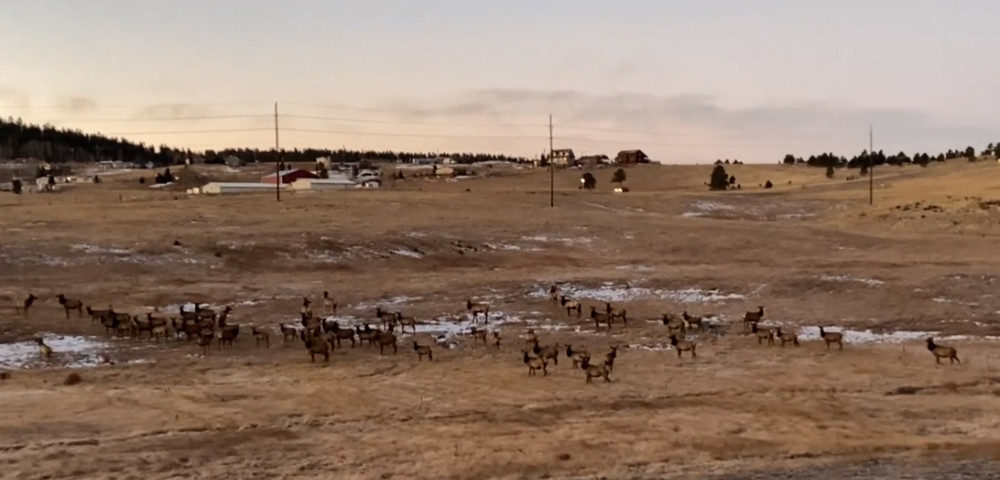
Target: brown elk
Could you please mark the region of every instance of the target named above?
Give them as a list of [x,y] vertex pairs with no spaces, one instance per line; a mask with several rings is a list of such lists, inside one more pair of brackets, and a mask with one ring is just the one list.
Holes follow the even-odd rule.
[[82,318],[83,310],[83,302],[78,299],[70,299],[66,297],[62,294],[60,294],[55,297],[58,299],[60,305],[64,308],[67,320],[70,318],[70,311],[75,310],[78,312],[78,317]]

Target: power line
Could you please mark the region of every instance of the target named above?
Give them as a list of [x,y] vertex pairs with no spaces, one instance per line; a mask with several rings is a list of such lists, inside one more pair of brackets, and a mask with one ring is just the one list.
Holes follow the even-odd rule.
[[165,131],[145,131],[123,132],[99,132],[99,134],[113,136],[140,135],[163,135],[186,134],[230,133],[243,132],[271,131],[271,128],[243,128],[241,129],[229,129],[207,130],[187,130]]
[[145,117],[123,118],[94,118],[64,119],[48,120],[48,122],[56,123],[89,122],[105,122],[109,123],[120,122],[140,122],[163,121],[188,121],[211,120],[245,119],[252,118],[269,118],[271,115],[263,114],[246,114],[242,115],[222,115],[200,116],[176,117]]
[[383,120],[348,118],[305,115],[291,114],[287,114],[282,117],[293,118],[358,123],[386,124],[403,125],[439,126],[460,127],[502,128],[537,128],[542,125],[518,124],[485,124],[463,123],[427,122],[405,121]]

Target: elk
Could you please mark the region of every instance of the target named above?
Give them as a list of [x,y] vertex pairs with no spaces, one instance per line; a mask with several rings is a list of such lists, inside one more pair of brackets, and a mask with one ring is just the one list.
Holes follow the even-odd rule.
[[627,326],[627,320],[626,311],[624,308],[620,309],[614,309],[610,303],[611,302],[606,302],[606,313],[610,316],[609,321],[621,320],[623,324]]
[[329,362],[330,354],[329,344],[319,335],[312,335],[305,331],[300,333],[300,337],[304,343],[309,354],[310,355],[311,363],[315,363],[315,355],[323,355],[325,362]]
[[283,343],[287,343],[290,339],[294,342],[299,336],[298,330],[293,325],[279,324],[279,329],[282,335],[283,339]]
[[757,311],[746,311],[743,321],[744,331],[748,331],[751,324],[756,324],[760,322],[764,315],[764,306],[759,306]]
[[224,346],[228,346],[230,347],[234,346],[237,337],[239,333],[239,325],[226,325],[217,332],[218,340],[218,349],[220,349]]
[[433,356],[431,347],[427,346],[419,345],[417,341],[413,341],[413,348],[418,354],[418,361],[422,361],[422,359],[425,355],[428,357],[429,361],[433,361]]
[[696,344],[693,342],[685,340],[678,340],[677,335],[670,335],[670,342],[677,352],[678,358],[681,358],[683,352],[687,351],[691,353],[691,358],[696,358]]
[[829,350],[831,344],[835,343],[839,345],[839,350],[843,350],[843,336],[842,332],[826,332],[823,326],[819,326],[820,336],[824,341],[828,350]]
[[197,344],[201,349],[203,356],[207,356],[214,336],[210,330],[204,330],[199,333],[197,337]]
[[702,316],[690,316],[686,310],[682,312],[682,317],[689,327],[690,326],[696,327],[699,331],[703,329],[704,317]]
[[393,354],[397,354],[397,341],[396,337],[392,332],[384,331],[376,331],[375,341],[378,343],[380,350],[380,355],[384,354],[384,348],[388,346],[392,346],[393,350]]
[[559,345],[555,344],[543,346],[540,346],[537,337],[533,343],[532,352],[544,360],[552,360],[555,365],[558,365],[559,349]]
[[85,309],[88,314],[92,318],[92,322],[98,322],[103,323],[102,320],[110,316],[110,314],[113,310],[113,308],[110,304],[108,310],[93,310],[89,305]]
[[552,303],[558,303],[560,298],[560,289],[556,284],[552,284],[549,289],[549,298]]
[[354,327],[360,343],[368,342],[369,346],[373,347],[376,342],[377,334],[378,333],[376,330],[372,330],[371,327],[366,324],[363,329],[359,326]]
[[383,322],[383,327],[387,329],[391,329],[395,323],[396,319],[401,313],[397,311],[385,311],[380,307],[376,307],[376,317]]
[[484,329],[479,329],[472,327],[470,331],[471,336],[472,336],[474,341],[481,342],[485,347],[488,331]]
[[71,310],[75,310],[78,312],[78,316],[82,318],[83,310],[83,302],[78,299],[70,299],[66,297],[62,294],[58,294],[56,297],[65,310],[66,318],[69,319]]
[[331,298],[328,291],[323,291],[323,298],[324,308],[326,313],[335,315],[337,311],[338,303],[332,298]]
[[33,293],[29,293],[29,294],[24,300],[20,301],[15,301],[15,314],[23,314],[26,319],[29,315],[29,311],[32,305],[38,298]]
[[943,358],[949,359],[951,365],[956,362],[961,363],[957,355],[957,348],[936,344],[932,337],[928,337],[926,340],[927,344],[927,348],[934,356],[937,364],[940,364],[940,360]]
[[566,346],[566,356],[571,359],[573,364],[573,368],[579,367],[581,361],[584,356],[589,356],[589,353],[586,349],[582,348],[573,349],[572,345],[568,344]]
[[617,356],[618,345],[611,345],[611,351],[605,355],[605,364],[608,368],[609,372],[613,372],[614,363]]
[[332,335],[337,347],[341,347],[341,340],[346,339],[350,340],[352,349],[356,346],[355,335],[355,331],[349,328],[341,328],[338,322],[334,321],[330,326],[329,331]]
[[564,295],[560,297],[560,304],[566,309],[568,318],[571,318],[571,314],[575,309],[576,313],[576,317],[579,318],[582,316],[582,305],[580,301],[571,299]]
[[585,371],[587,384],[592,384],[592,378],[603,378],[605,383],[611,383],[609,376],[610,372],[608,367],[606,364],[598,365],[591,365],[589,356],[583,356],[580,367]]
[[603,323],[607,325],[609,332],[611,328],[611,317],[608,313],[604,312],[598,312],[595,306],[591,306],[590,318],[594,321],[595,326],[595,330],[600,330],[600,324]]
[[539,369],[543,371],[543,376],[547,376],[547,363],[544,359],[537,357],[531,357],[527,351],[523,351],[523,363],[528,366],[529,372],[529,376],[534,376]]
[[792,343],[795,347],[799,347],[798,336],[794,333],[788,333],[782,332],[781,327],[778,327],[775,332],[776,336],[781,342],[781,347],[784,347],[788,343]]
[[53,351],[49,346],[45,344],[43,338],[39,337],[35,339],[39,346],[39,352],[41,356],[45,359],[51,358]]
[[415,335],[416,333],[416,326],[417,322],[414,316],[405,316],[400,313],[396,315],[396,322],[400,327],[401,334],[408,325],[412,330]]
[[478,316],[482,314],[484,318],[484,322],[488,323],[489,319],[488,318],[490,307],[489,303],[479,302],[474,302],[469,298],[466,303],[467,309],[472,315],[474,322],[478,321]]
[[501,340],[500,333],[494,330],[493,335],[493,342],[496,349],[499,350],[500,348]]
[[751,330],[755,335],[758,340],[758,344],[760,345],[766,340],[769,346],[773,346],[775,342],[774,336],[774,332],[770,329],[765,328],[764,330],[759,329],[757,323],[751,323]]
[[265,344],[267,349],[269,349],[269,341],[270,335],[265,331],[259,330],[257,326],[251,326],[251,335],[255,338],[256,342],[256,347],[259,348],[260,344],[263,343]]

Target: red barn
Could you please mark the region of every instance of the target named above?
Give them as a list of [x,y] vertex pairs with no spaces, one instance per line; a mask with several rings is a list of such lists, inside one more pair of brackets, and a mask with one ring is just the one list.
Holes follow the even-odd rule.
[[314,173],[301,169],[289,169],[285,170],[265,176],[261,179],[261,183],[267,183],[272,184],[276,183],[276,179],[279,178],[282,184],[289,184],[299,179],[306,178],[313,179],[318,178]]

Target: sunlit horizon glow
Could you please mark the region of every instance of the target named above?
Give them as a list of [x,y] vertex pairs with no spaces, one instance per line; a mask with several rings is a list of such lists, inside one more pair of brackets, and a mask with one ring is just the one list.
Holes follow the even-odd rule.
[[802,156],[827,152],[850,156],[867,147],[869,125],[874,123],[877,150],[931,153],[1000,141],[1000,90],[994,86],[1000,67],[990,56],[1000,44],[1000,29],[994,28],[1000,4],[983,0],[841,1],[728,0],[599,2],[591,0],[464,2],[456,0],[322,2],[313,0],[252,4],[233,0],[5,2],[0,22],[0,45],[8,56],[0,86],[0,116],[194,150],[225,147],[273,148],[274,102],[280,103],[281,146],[441,152],[477,151],[534,157],[548,149],[548,114],[554,114],[555,148],[572,148],[578,154],[614,154],[619,150],[639,148],[661,163],[707,163],[719,158],[774,163],[787,152]]

